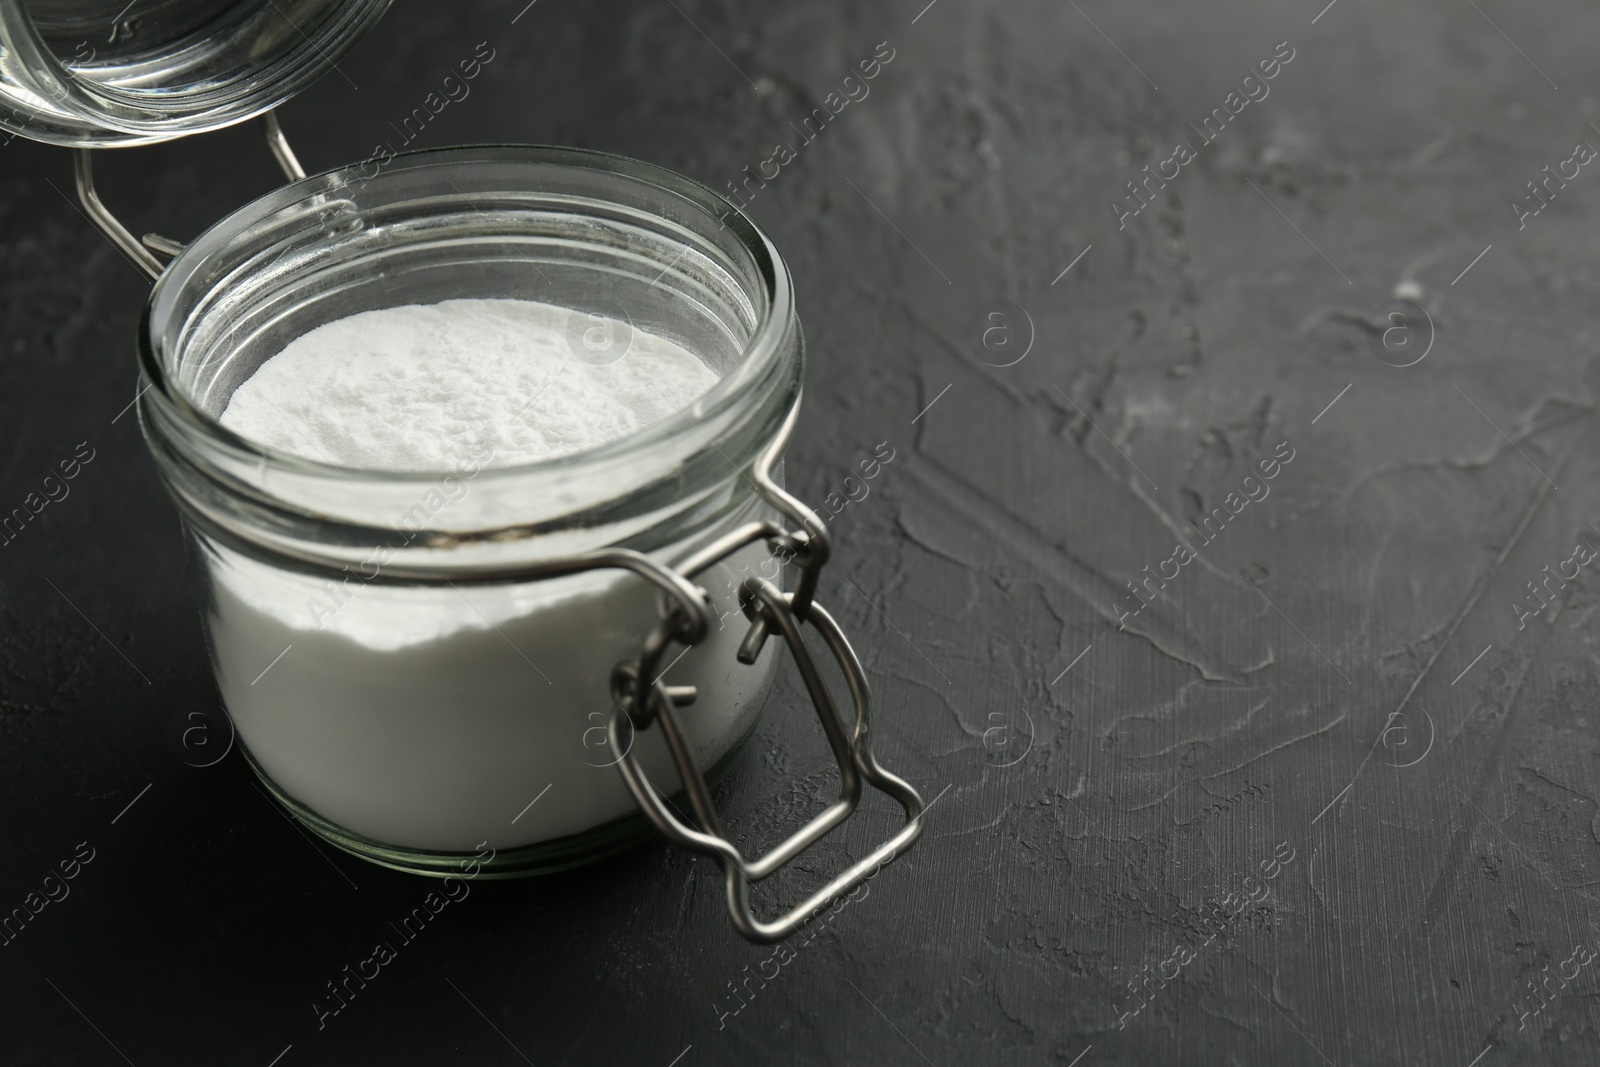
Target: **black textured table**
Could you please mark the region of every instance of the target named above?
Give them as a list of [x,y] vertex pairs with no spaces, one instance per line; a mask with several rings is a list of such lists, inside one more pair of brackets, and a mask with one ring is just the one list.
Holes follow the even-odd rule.
[[[784,948],[750,946],[730,929],[715,868],[655,842],[576,874],[471,887],[330,1017],[313,1007],[431,887],[316,843],[267,799],[238,755],[199,769],[168,738],[194,701],[215,701],[184,544],[136,427],[134,339],[146,282],[76,209],[69,153],[16,140],[0,148],[1,515],[25,510],[0,536],[0,914],[27,911],[0,944],[0,1064],[974,1064],[1591,1064],[1600,1060],[1600,776],[1595,735],[1600,678],[1600,437],[1594,420],[1600,121],[1600,10],[1570,0],[1524,8],[1505,0],[1164,4],[962,0],[776,5],[668,0],[511,3],[398,4],[369,40],[281,114],[303,162],[319,170],[387,150],[489,141],[564,143],[648,158],[722,189],[761,172],[747,206],[793,264],[809,346],[807,401],[788,467],[791,488],[821,502],[882,442],[895,457],[834,520],[838,550],[822,593],[858,644],[879,700],[879,755],[934,802],[920,844]],[[254,126],[102,158],[101,193],[136,228],[187,237],[279,181]],[[746,840],[765,840],[826,802],[836,774],[797,683],[788,677],[718,801]],[[763,899],[798,893],[887,835],[899,813],[879,797]],[[469,93],[408,121],[461,61],[488,52]]]

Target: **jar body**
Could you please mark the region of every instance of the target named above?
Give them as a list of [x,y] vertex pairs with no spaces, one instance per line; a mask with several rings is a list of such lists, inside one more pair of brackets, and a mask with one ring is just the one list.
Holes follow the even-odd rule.
[[[405,851],[470,853],[487,840],[502,852],[584,834],[633,814],[635,809],[605,738],[611,671],[634,656],[659,613],[653,588],[633,573],[608,572],[476,587],[363,585],[278,568],[193,531],[208,583],[207,632],[218,686],[244,749],[281,795],[355,837]],[[746,547],[702,576],[720,625],[664,672],[669,684],[696,686],[697,700],[679,714],[703,772],[711,772],[749,735],[772,682],[776,642],[750,667],[734,660],[744,630],[735,592],[739,581],[776,563],[759,545]],[[676,773],[658,730],[635,733],[633,750],[656,782],[673,783]],[[757,501],[734,514],[754,518]]]
[[[774,517],[744,472],[798,403],[803,353],[787,275],[769,242],[714,194],[657,168],[595,153],[492,147],[419,153],[302,180],[240,210],[188,246],[156,284],[141,341],[147,387],[138,402],[147,442],[189,528],[207,585],[206,625],[217,681],[243,747],[273,792],[324,837],[369,859],[421,873],[450,873],[456,858],[495,849],[489,876],[556,869],[606,854],[647,832],[605,737],[615,667],[637,658],[664,608],[657,588],[634,572],[610,568],[531,579],[529,571],[604,550],[630,549],[672,566],[738,526]],[[359,311],[458,297],[532,298],[570,309],[579,328],[601,313],[682,344],[719,376],[720,383],[674,418],[593,450],[524,466],[495,466],[492,454],[448,472],[338,468],[238,438],[217,421],[233,390],[296,335]],[[749,666],[735,659],[745,628],[736,591],[746,577],[778,578],[779,563],[758,541],[698,574],[716,620],[705,640],[662,658],[664,683],[696,690],[679,717],[703,773],[723,768],[753,728],[774,678],[775,642]],[[660,731],[638,730],[630,743],[654,782],[677,783]]]

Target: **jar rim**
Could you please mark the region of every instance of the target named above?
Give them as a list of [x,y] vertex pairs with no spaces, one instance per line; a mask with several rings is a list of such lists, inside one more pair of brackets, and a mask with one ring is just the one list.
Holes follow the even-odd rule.
[[[732,370],[693,403],[703,422],[732,406],[780,357],[796,316],[791,276],[775,245],[740,208],[711,188],[659,165],[597,150],[539,145],[487,144],[426,149],[393,154],[371,182],[430,166],[504,162],[544,164],[629,178],[679,197],[728,229],[751,257],[766,288],[759,317]],[[231,212],[191,241],[170,263],[155,282],[141,317],[138,342],[141,370],[148,383],[139,395],[140,416],[146,416],[146,405],[162,405],[191,428],[252,462],[311,476],[329,476],[357,482],[435,482],[453,471],[356,467],[311,458],[241,436],[194,403],[174,384],[152,342],[152,324],[172,302],[166,297],[201,273],[207,260],[239,237],[252,223],[286,209],[309,194],[345,187],[362,163],[341,166],[288,183]],[[700,431],[693,420],[666,418],[598,446],[529,462],[485,467],[483,475],[508,477],[540,470],[570,476],[581,469],[693,436]]]

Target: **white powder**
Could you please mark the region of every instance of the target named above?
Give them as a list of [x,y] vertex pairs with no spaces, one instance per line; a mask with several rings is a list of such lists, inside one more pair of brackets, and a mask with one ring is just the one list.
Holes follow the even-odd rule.
[[492,448],[491,466],[507,466],[553,458],[617,440],[676,413],[715,385],[718,379],[697,357],[669,340],[617,323],[543,303],[502,299],[457,300],[368,311],[327,323],[291,342],[236,390],[220,421],[242,437],[311,459],[370,470],[445,471]]
[[[655,590],[635,575],[607,571],[518,586],[456,588],[353,583],[334,592],[325,577],[279,568],[213,543],[206,555],[214,585],[208,626],[218,684],[244,745],[279,789],[328,820],[373,841],[402,848],[472,852],[486,839],[501,851],[582,832],[637,810],[607,750],[601,747],[611,668],[637,656],[657,615]],[[363,313],[324,325],[290,344],[237,389],[221,421],[240,435],[311,458],[374,469],[445,470],[494,448],[494,466],[535,461],[613,441],[672,415],[718,381],[695,356],[667,340],[634,330],[625,356],[606,366],[591,366],[568,348],[569,309],[512,300],[456,300]],[[777,662],[770,643],[754,667],[734,658],[744,631],[733,588],[771,559],[759,544],[746,547],[701,577],[722,623],[664,672],[668,682],[698,686],[698,700],[679,714],[703,770],[722,758],[753,723]],[[672,791],[679,782],[658,730],[639,733],[634,748],[652,779]],[[756,516],[754,500],[698,539],[700,543]],[[593,341],[620,336],[619,326],[584,318]]]

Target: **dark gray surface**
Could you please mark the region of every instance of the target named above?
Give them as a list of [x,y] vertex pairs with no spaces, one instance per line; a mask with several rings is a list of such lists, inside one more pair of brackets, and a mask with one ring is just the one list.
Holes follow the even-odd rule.
[[[320,1032],[310,1003],[429,887],[312,844],[263,798],[237,754],[207,770],[180,763],[165,739],[174,712],[213,693],[176,521],[125,407],[136,391],[133,341],[145,281],[70,205],[70,155],[17,141],[0,150],[2,509],[17,505],[82,440],[96,450],[69,493],[0,550],[0,910],[15,907],[84,840],[95,858],[0,956],[0,1063],[269,1064],[374,1063],[1208,1063],[1408,1064],[1596,1063],[1599,971],[1573,949],[1600,944],[1595,708],[1600,658],[1592,565],[1519,630],[1515,602],[1600,522],[1594,400],[1597,175],[1588,166],[1519,232],[1510,200],[1595,130],[1600,12],[1579,3],[1382,3],[1065,4],[1028,0],[786,5],[541,0],[467,5],[404,3],[330,76],[284,110],[284,124],[309,169],[360,160],[481,40],[496,57],[415,143],[551,142],[607,149],[662,163],[722,189],[885,40],[896,58],[750,206],[794,267],[812,362],[790,486],[819,501],[881,440],[899,450],[865,499],[843,511],[824,595],[856,640],[880,699],[880,756],[937,801],[923,839],[732,1015],[734,984],[774,955],[731,933],[714,868],[654,844],[573,876],[473,888]],[[277,181],[253,127],[114,157],[100,171],[104,195],[135,227],[188,236]],[[789,685],[721,796],[729,820],[758,837],[820,805],[832,782],[824,743]],[[1154,164],[1283,40],[1295,59],[1122,231],[1108,205],[1147,161]],[[1295,459],[1215,538],[1139,616],[1124,583],[1171,556],[1184,522],[1218,505],[1284,440]],[[1437,331],[1427,358],[1405,369],[1378,360],[1369,319],[1408,276]],[[1037,338],[1020,364],[990,367],[967,342],[974,313],[996,299],[1025,307]],[[880,801],[815,853],[815,873],[865,851],[896,819]],[[1266,864],[1268,897],[1212,932],[1201,919]]]

